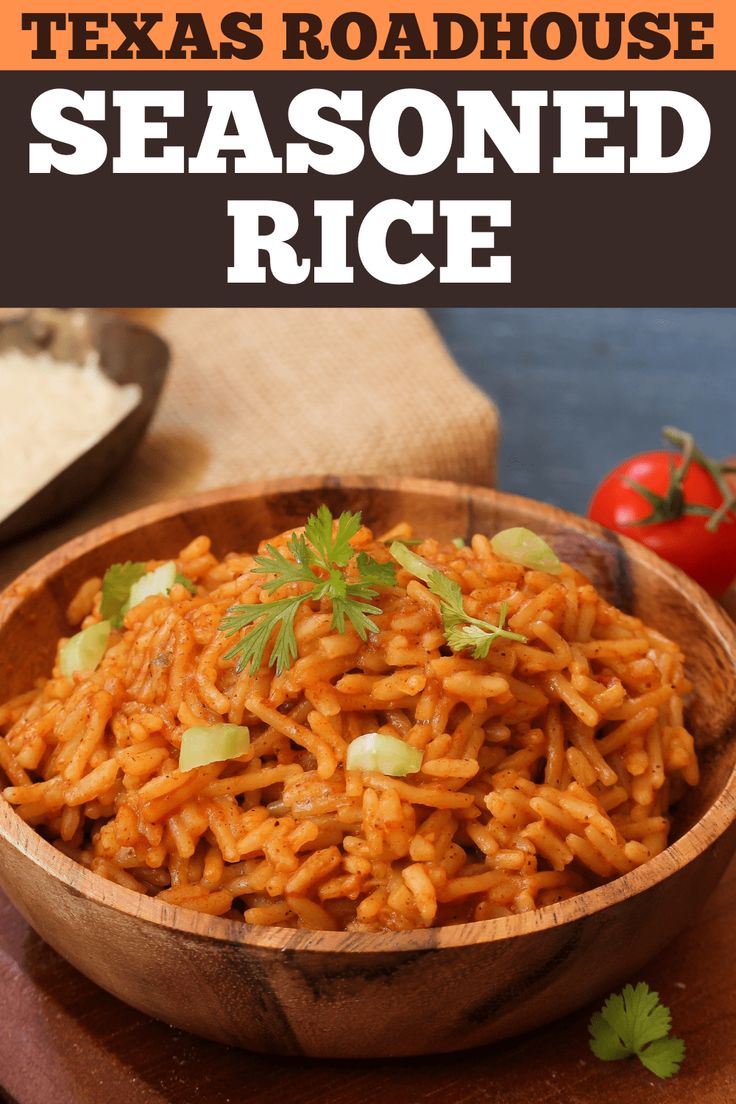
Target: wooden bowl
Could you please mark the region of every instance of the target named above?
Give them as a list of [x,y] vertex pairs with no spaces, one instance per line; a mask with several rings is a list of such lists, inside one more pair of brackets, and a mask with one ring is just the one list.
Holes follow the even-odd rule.
[[259,539],[299,523],[324,500],[334,509],[361,508],[368,523],[380,529],[407,518],[422,532],[446,538],[526,524],[548,538],[561,556],[578,565],[609,598],[674,637],[684,648],[695,689],[689,718],[702,747],[703,782],[679,810],[675,842],[654,860],[609,884],[540,911],[491,921],[399,934],[314,933],[274,928],[258,929],[166,905],[103,880],[58,853],[0,800],[0,883],[39,934],[88,977],[133,1006],[177,1026],[226,1043],[268,1052],[344,1057],[405,1055],[462,1049],[520,1033],[570,1012],[631,978],[691,917],[714,887],[736,847],[736,740],[732,739],[736,708],[735,626],[696,584],[637,544],[616,539],[593,524],[534,501],[449,483],[355,477],[280,481],[212,492],[139,511],[74,540],[30,569],[0,597],[0,700],[29,687],[34,677],[50,668],[55,640],[65,629],[63,610],[80,581],[118,560],[172,556],[200,531],[211,534],[217,551],[254,548]]
[[111,313],[89,310],[37,310],[0,323],[0,353],[15,348],[33,356],[43,352],[60,361],[83,364],[92,351],[98,354],[101,371],[118,385],[138,384],[142,395],[135,407],[103,436],[0,522],[0,544],[48,523],[71,510],[92,495],[105,480],[114,473],[138,446],[155,412],[168,371],[169,351],[167,344],[153,332]]

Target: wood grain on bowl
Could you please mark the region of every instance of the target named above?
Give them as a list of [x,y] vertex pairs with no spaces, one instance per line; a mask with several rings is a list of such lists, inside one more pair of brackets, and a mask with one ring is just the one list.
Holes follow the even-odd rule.
[[299,523],[324,500],[333,510],[361,508],[367,523],[381,530],[407,518],[419,531],[445,538],[521,524],[533,528],[586,573],[610,600],[640,615],[682,644],[695,685],[690,722],[704,746],[704,781],[683,815],[678,837],[664,853],[626,876],[561,904],[515,917],[418,932],[366,934],[257,929],[168,906],[106,882],[62,856],[0,803],[0,881],[26,918],[45,939],[91,979],[141,1010],[205,1036],[263,1051],[334,1056],[428,1053],[477,1045],[530,1029],[580,1007],[640,969],[691,917],[716,883],[736,845],[735,741],[731,737],[736,716],[736,653],[733,624],[697,586],[637,544],[616,540],[593,525],[543,505],[489,491],[427,481],[319,478],[268,483],[214,492],[140,511],[73,541],[32,568],[0,597],[0,694],[5,699],[48,669],[56,638],[65,629],[63,611],[79,583],[117,560],[170,556],[200,531],[212,535],[217,552],[254,547],[260,539]]

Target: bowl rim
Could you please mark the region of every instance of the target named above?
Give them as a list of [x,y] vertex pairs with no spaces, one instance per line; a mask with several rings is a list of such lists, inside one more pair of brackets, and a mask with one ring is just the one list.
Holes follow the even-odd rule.
[[[227,944],[289,952],[348,954],[396,954],[503,941],[580,920],[648,891],[698,858],[736,823],[736,766],[718,795],[697,823],[654,858],[627,874],[554,905],[508,917],[412,931],[367,933],[298,930],[276,927],[256,927],[168,904],[108,881],[61,853],[26,824],[5,800],[0,798],[0,837],[42,871],[87,900],[142,921],[190,936]],[[203,507],[316,490],[415,492],[437,497],[483,498],[494,504],[542,510],[547,521],[617,545],[655,574],[681,587],[687,599],[702,606],[736,665],[736,624],[696,582],[639,543],[612,533],[588,519],[535,500],[482,487],[431,479],[354,475],[326,475],[283,478],[207,490],[144,507],[103,524],[67,542],[33,564],[0,594],[0,627],[31,593],[82,555],[110,539],[125,536],[145,526]]]

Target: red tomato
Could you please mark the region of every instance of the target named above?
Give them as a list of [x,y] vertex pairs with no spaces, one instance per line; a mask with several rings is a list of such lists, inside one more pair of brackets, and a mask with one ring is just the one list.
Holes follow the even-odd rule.
[[[680,459],[675,453],[662,450],[642,453],[625,461],[604,478],[592,498],[588,513],[591,518],[609,529],[635,539],[687,573],[713,595],[721,595],[736,576],[736,519],[731,512],[713,533],[706,528],[709,517],[684,513],[672,520],[643,525],[635,524],[652,515],[653,506],[643,494],[626,482],[631,480],[662,496],[666,496],[671,485],[671,465],[680,466]],[[683,481],[684,502],[718,509],[724,500],[714,477],[700,464],[693,461]]]

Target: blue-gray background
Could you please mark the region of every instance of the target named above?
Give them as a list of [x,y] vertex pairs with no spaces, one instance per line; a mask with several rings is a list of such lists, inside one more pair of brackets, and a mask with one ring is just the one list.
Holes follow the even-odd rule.
[[459,364],[475,382],[492,396],[501,411],[502,431],[498,480],[499,488],[543,500],[577,512],[584,513],[593,487],[610,468],[632,453],[659,447],[661,426],[669,424],[692,431],[703,449],[717,458],[736,453],[736,309],[472,309],[432,310],[432,316]]

